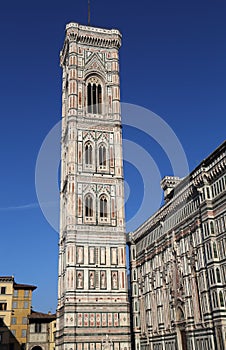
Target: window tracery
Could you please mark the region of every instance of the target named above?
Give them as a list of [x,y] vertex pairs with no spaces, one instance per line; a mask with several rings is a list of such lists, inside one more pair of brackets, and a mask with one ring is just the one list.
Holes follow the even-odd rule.
[[87,82],[87,112],[91,114],[102,114],[103,94],[103,90],[101,81],[96,77],[91,77]]

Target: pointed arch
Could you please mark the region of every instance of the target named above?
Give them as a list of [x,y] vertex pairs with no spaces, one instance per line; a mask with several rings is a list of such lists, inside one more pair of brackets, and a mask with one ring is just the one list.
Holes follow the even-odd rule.
[[107,218],[108,214],[108,204],[107,197],[105,195],[101,195],[103,196],[100,196],[100,217],[103,218]]
[[85,216],[88,217],[93,217],[93,197],[90,193],[86,195],[85,200]]
[[86,85],[86,89],[87,99],[86,97],[87,105],[87,112],[90,114],[97,114],[102,115],[103,113],[103,99],[104,101],[103,94],[103,83],[101,79],[99,79],[95,74],[87,79]]
[[221,283],[221,279],[220,272],[219,268],[216,268],[216,275],[217,283]]
[[184,310],[183,309],[181,305],[178,305],[177,309],[176,310],[176,320],[179,322],[181,322],[185,320]]
[[95,212],[96,214],[95,205],[95,198],[93,194],[89,192],[90,193],[85,194],[84,199],[84,212],[83,210],[84,216],[84,222],[87,223],[95,223]]
[[107,151],[106,147],[104,143],[101,143],[98,148],[99,157],[98,158],[99,162],[99,166],[104,167],[108,166],[107,165]]
[[216,242],[213,242],[213,248],[214,258],[217,258],[218,256],[217,250],[217,246]]
[[220,306],[223,307],[224,307],[224,299],[222,291],[219,292]]
[[101,223],[108,223],[110,218],[110,205],[108,196],[105,194],[101,194],[99,197],[99,211],[98,216],[100,224]]
[[91,142],[89,141],[85,143],[85,165],[89,165],[88,166],[93,164],[93,146]]
[[210,221],[210,234],[214,234],[215,231],[214,226],[214,222],[212,221]]

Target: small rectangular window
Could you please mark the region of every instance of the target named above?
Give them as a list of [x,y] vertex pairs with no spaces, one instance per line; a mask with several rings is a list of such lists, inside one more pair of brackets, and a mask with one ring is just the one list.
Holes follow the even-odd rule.
[[7,310],[7,303],[0,303],[0,310],[3,311]]
[[0,294],[6,294],[6,287],[1,287],[0,290]]
[[14,290],[14,297],[18,297],[18,290]]
[[41,327],[42,329],[41,325],[42,327],[41,323],[35,323],[35,333],[41,333]]
[[24,297],[27,298],[29,297],[29,290],[24,290]]
[[15,300],[12,304],[12,308],[15,309],[18,307],[18,302],[16,301]]
[[12,317],[12,320],[11,322],[14,326],[17,322],[17,321],[16,317]]
[[22,324],[25,325],[27,324],[27,317],[23,317],[22,320]]
[[11,330],[11,333],[14,335],[12,336],[16,336],[16,330]]
[[28,309],[29,305],[27,301],[25,301],[24,304],[24,309]]
[[22,329],[21,335],[23,339],[24,338],[26,337],[26,329]]

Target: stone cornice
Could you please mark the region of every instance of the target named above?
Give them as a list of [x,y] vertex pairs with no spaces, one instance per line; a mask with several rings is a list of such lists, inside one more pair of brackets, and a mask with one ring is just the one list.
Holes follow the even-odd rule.
[[192,177],[196,186],[202,186],[206,184],[211,182],[211,181],[225,172],[226,166],[226,141],[224,141],[216,150],[205,159],[202,162],[192,173]]
[[176,210],[182,203],[186,203],[191,196],[193,195],[196,190],[192,183],[187,181],[189,180],[187,178],[183,188],[175,194],[173,198],[168,202],[164,205],[146,221],[139,227],[133,232],[133,239],[136,240],[140,238],[144,235],[145,236],[149,231],[158,226],[163,224],[164,221],[166,217],[169,217],[174,214]]
[[119,35],[121,38],[121,33],[116,29],[109,29],[94,27],[90,26],[80,25],[79,23],[73,22],[71,22],[66,25],[66,30],[71,29],[69,28],[79,29],[81,31],[93,32],[103,34],[109,34],[107,35],[115,34]]
[[154,228],[164,222],[165,218],[170,216],[174,214],[177,208],[189,201],[193,196],[197,196],[197,188],[201,187],[207,183],[211,182],[213,179],[218,177],[225,172],[226,164],[226,153],[225,149],[226,145],[226,141],[221,145],[208,157],[189,175],[177,184],[174,189],[174,193],[173,197],[139,227],[132,233],[132,239],[137,240],[144,236]]
[[65,62],[65,59],[68,53],[70,43],[75,42],[79,44],[102,48],[114,48],[118,50],[120,48],[122,35],[117,29],[110,29],[99,28],[81,25],[73,22],[66,25],[66,35],[63,48],[60,53],[60,65],[63,66]]
[[118,30],[114,29],[110,29],[99,28],[81,25],[73,22],[66,25],[66,36],[69,41],[75,41],[78,43],[83,44],[100,47],[115,48],[119,49],[121,45],[121,34]]
[[115,48],[119,49],[121,45],[121,35],[119,31],[115,29],[108,30],[108,29],[97,28],[86,26],[79,25],[78,23],[69,23],[66,27],[66,34],[67,38],[70,42],[72,41],[76,41],[77,43],[94,46],[101,47],[111,48]]

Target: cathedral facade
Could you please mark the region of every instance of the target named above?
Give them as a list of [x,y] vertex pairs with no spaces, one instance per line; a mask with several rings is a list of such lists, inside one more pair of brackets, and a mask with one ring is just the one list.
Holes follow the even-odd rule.
[[129,350],[131,346],[130,335],[130,320],[126,263],[126,242],[124,208],[124,198],[120,101],[119,60],[119,49],[121,45],[121,35],[119,31],[80,25],[76,23],[69,23],[66,27],[66,34],[63,48],[60,57],[63,74],[62,85],[62,129],[61,178],[61,192],[58,294],[56,350]]
[[226,142],[224,142],[192,172],[186,178],[166,177],[161,182],[165,197],[165,204],[141,226],[129,235],[128,242],[130,248],[131,296],[135,350],[189,350],[222,350],[226,349],[226,247]]

